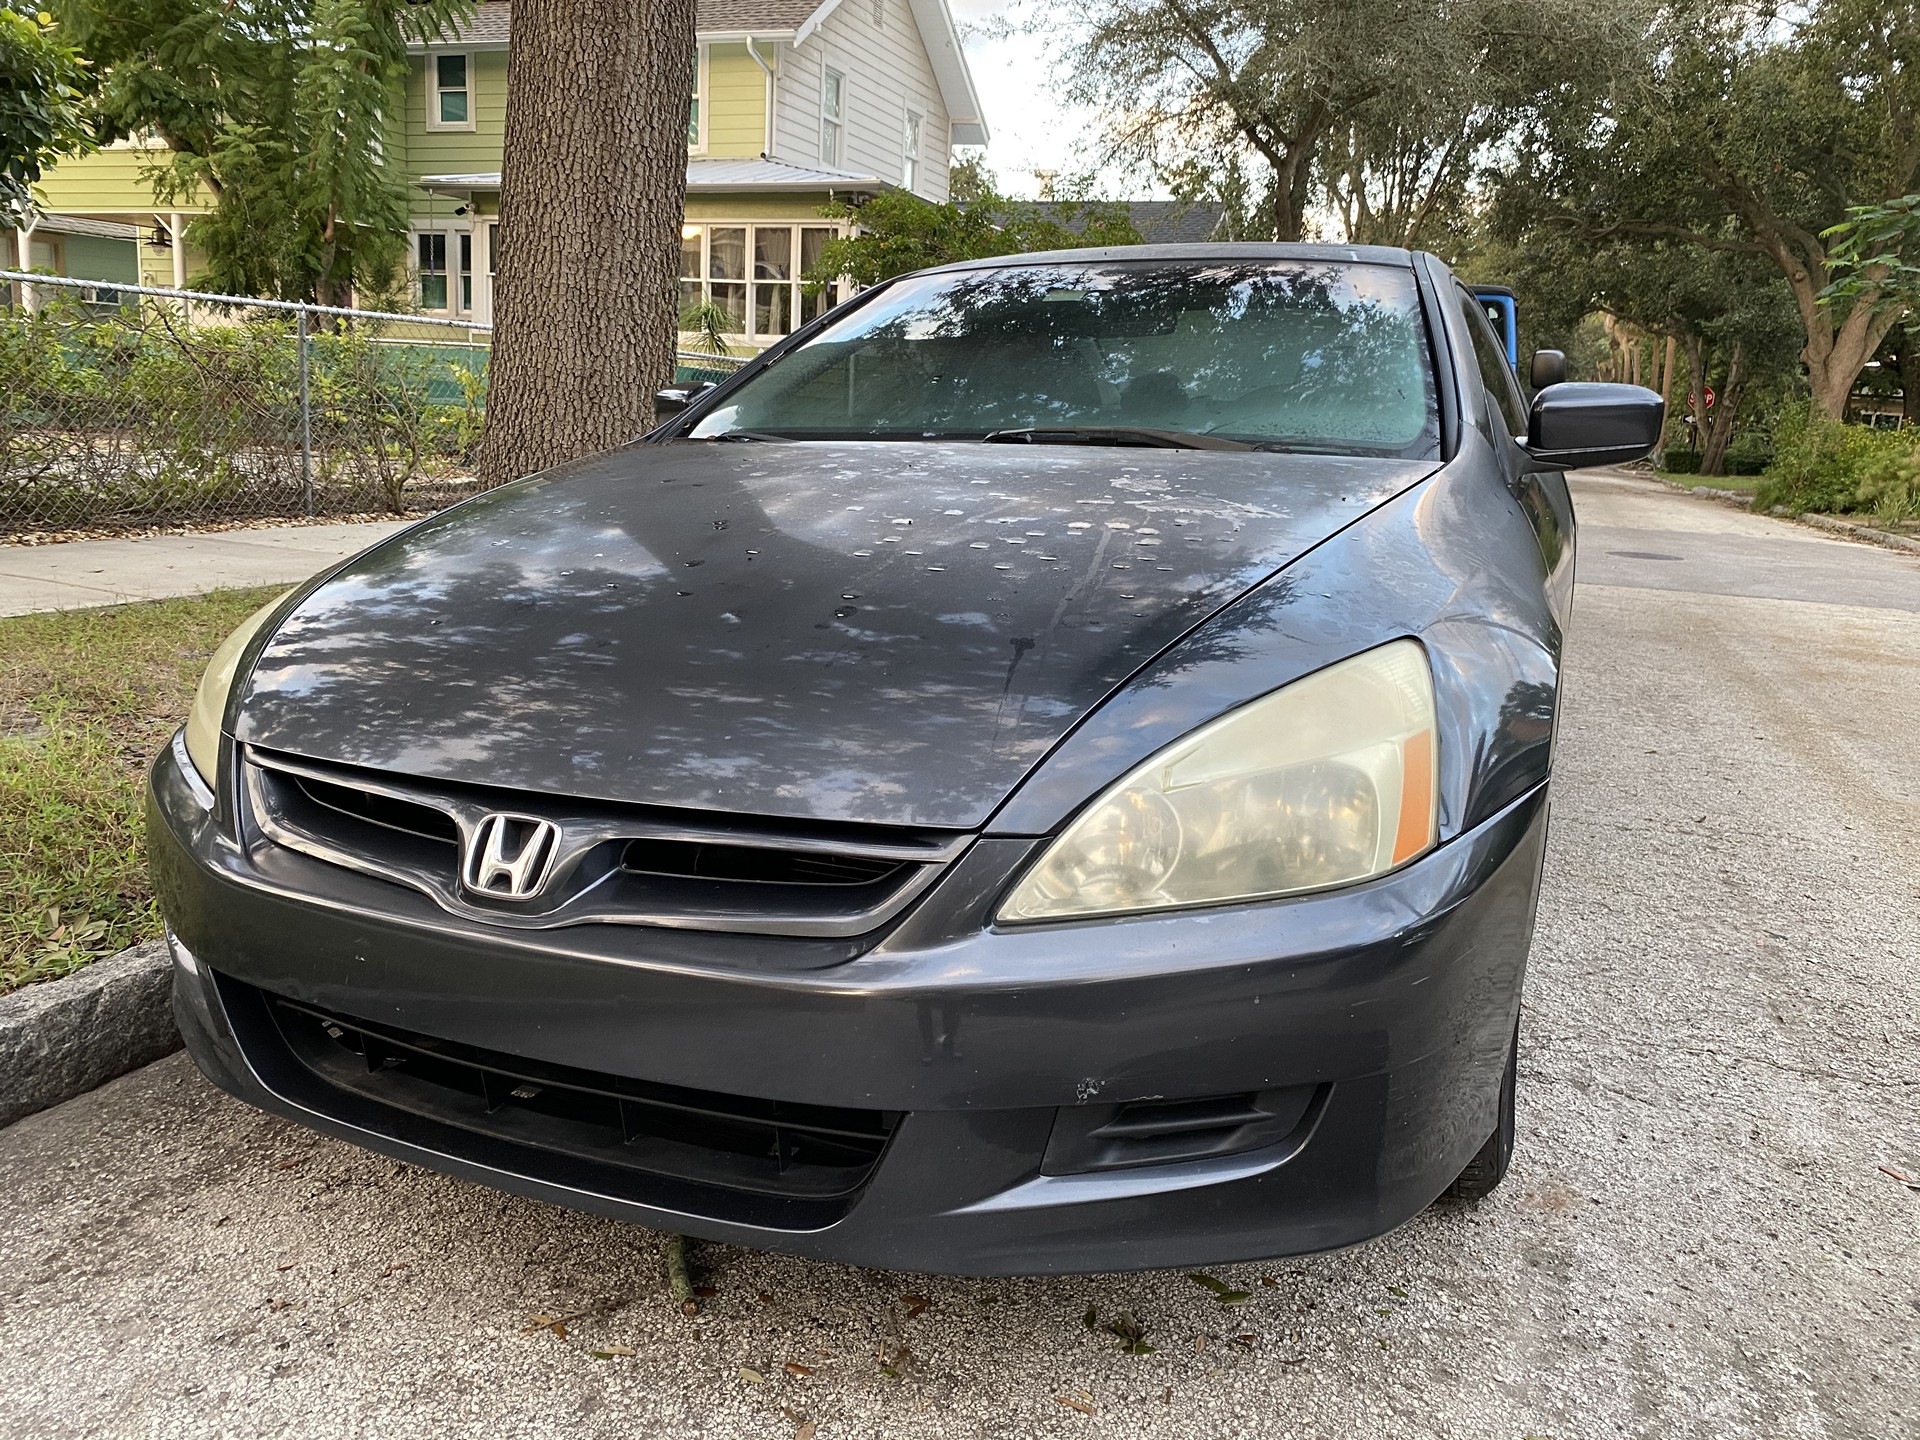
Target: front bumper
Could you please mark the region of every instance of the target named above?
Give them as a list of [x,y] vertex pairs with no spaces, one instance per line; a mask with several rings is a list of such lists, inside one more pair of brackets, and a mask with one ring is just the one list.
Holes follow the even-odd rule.
[[[517,1193],[699,1237],[872,1266],[969,1274],[1054,1273],[1204,1264],[1338,1248],[1385,1232],[1422,1210],[1450,1183],[1492,1130],[1531,933],[1546,826],[1544,785],[1474,831],[1388,878],[1346,891],[1236,908],[1013,930],[984,927],[978,918],[1035,841],[982,840],[882,943],[842,963],[789,963],[768,936],[709,950],[694,936],[609,927],[503,934],[422,906],[392,885],[224,836],[171,748],[152,771],[149,834],[155,880],[175,941],[177,1014],[189,1050],[211,1080],[250,1103],[370,1148]],[[281,1000],[528,1063],[803,1107],[853,1107],[892,1116],[890,1136],[858,1189],[829,1204],[791,1204],[603,1165],[380,1100],[378,1088],[341,1088],[304,1063],[266,1016]],[[1134,1102],[1195,1100],[1244,1092],[1302,1096],[1297,1124],[1233,1154],[1067,1174],[1049,1157],[1091,1110]]]

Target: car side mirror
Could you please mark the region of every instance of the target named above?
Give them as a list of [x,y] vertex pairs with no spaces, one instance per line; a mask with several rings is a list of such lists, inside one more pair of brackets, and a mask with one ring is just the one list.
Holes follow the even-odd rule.
[[715,382],[705,381],[663,388],[657,391],[655,397],[655,416],[657,422],[662,422],[681,413],[707,392],[715,388]]
[[1529,388],[1536,392],[1565,382],[1567,378],[1567,366],[1565,353],[1551,349],[1536,349],[1531,355],[1529,369]]
[[1576,382],[1563,382],[1541,389],[1531,404],[1526,451],[1535,458],[1551,466],[1568,468],[1625,463],[1645,457],[1658,445],[1664,427],[1665,401],[1657,392],[1635,385]]

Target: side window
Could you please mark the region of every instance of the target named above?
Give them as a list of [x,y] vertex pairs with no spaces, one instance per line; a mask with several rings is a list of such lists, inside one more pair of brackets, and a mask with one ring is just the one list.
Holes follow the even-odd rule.
[[1462,288],[1457,293],[1485,390],[1494,409],[1509,436],[1523,436],[1527,431],[1527,410],[1515,376],[1507,361],[1504,345],[1494,331],[1486,313],[1478,299]]

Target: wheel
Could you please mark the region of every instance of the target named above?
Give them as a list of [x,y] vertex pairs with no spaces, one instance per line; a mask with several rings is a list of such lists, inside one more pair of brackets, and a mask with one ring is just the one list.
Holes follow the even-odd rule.
[[1496,1127],[1484,1144],[1444,1193],[1443,1198],[1473,1202],[1483,1199],[1498,1187],[1507,1174],[1515,1141],[1515,1100],[1517,1081],[1518,1018],[1500,1090]]

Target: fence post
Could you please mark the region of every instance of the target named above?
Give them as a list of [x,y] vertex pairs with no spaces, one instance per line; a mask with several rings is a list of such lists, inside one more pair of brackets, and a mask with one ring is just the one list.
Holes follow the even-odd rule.
[[309,382],[309,320],[307,308],[302,304],[297,313],[297,322],[302,471],[303,508],[305,516],[312,517],[314,513]]

